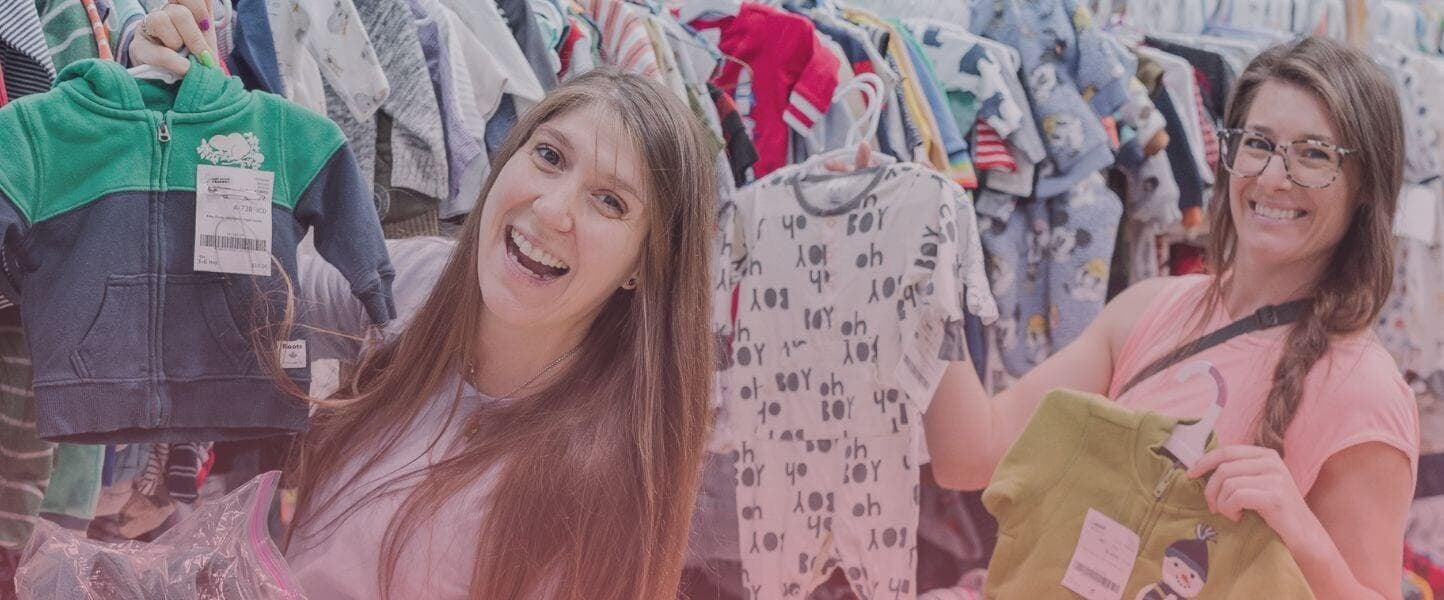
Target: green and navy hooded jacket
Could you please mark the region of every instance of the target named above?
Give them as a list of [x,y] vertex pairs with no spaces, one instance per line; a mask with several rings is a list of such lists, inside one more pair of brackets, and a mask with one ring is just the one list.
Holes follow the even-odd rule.
[[[64,68],[51,92],[21,98],[0,110],[0,242],[4,269],[0,291],[19,305],[32,356],[38,431],[46,439],[83,443],[167,442],[253,438],[305,430],[307,407],[277,386],[257,349],[272,343],[296,280],[296,246],[312,227],[318,252],[345,276],[375,324],[395,317],[390,285],[393,275],[371,194],[339,129],[328,120],[272,94],[246,91],[240,80],[196,64],[177,85],[136,78],[114,62],[84,60]],[[197,167],[210,164],[273,172],[271,276],[197,272],[193,268]],[[308,386],[308,368],[284,371],[303,391]],[[304,328],[297,327],[286,339],[306,339]]]

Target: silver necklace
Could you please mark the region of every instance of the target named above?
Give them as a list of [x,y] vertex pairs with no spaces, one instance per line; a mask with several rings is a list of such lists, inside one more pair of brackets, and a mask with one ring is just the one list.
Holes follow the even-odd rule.
[[[555,359],[535,375],[505,395],[495,399],[499,401],[511,399],[520,391],[533,383],[545,374],[578,351],[581,346],[577,346]],[[474,436],[479,432],[481,412],[479,411],[469,418],[463,434],[469,438]],[[467,369],[468,377],[474,385],[476,380],[475,373],[475,365],[468,362]]]
[[[507,394],[503,396],[496,398],[496,400],[506,400],[511,399],[520,391],[530,385],[565,360],[579,351],[580,347],[579,345],[558,357],[533,376]],[[468,377],[474,384],[476,380],[475,371],[475,365],[468,362]]]

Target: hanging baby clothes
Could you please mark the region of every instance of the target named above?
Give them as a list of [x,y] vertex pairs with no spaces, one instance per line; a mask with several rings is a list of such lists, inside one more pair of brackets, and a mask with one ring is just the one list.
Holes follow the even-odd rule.
[[940,167],[958,184],[969,189],[975,189],[978,185],[976,171],[966,137],[966,131],[959,128],[963,125],[971,127],[972,121],[957,120],[950,109],[932,63],[927,57],[921,45],[910,30],[893,20],[894,37],[901,41],[917,78],[916,85],[922,96],[921,109],[928,114],[934,123],[943,149],[946,153],[946,162]]
[[947,94],[949,111],[958,124],[970,124],[981,119],[991,127],[993,136],[1010,136],[1022,123],[1022,111],[1027,99],[1015,99],[1005,82],[1002,68],[979,37],[956,25],[923,19],[912,19],[904,22],[919,36],[924,53],[938,69],[939,83]]
[[1001,172],[1015,172],[1018,168],[1018,163],[1009,151],[1004,139],[996,130],[980,117],[975,123],[973,142],[975,164],[980,171],[993,170]]
[[[234,0],[233,46],[228,62],[234,66],[235,74],[241,78],[247,89],[266,91],[283,95],[285,87],[281,75],[265,0]],[[368,31],[375,32],[368,26]]]
[[[1210,510],[1204,498],[1204,479],[1192,480],[1160,450],[1179,419],[1124,409],[1099,396],[1061,390],[1050,392],[998,467],[982,500],[999,521],[999,542],[989,566],[986,591],[989,598],[1041,598],[1082,596],[1139,599],[1198,598],[1313,598],[1310,588],[1282,540],[1257,514],[1248,511],[1237,523]],[[1090,552],[1118,552],[1127,564],[1101,563]]]
[[[548,77],[537,74],[508,19],[510,15],[501,15],[496,4],[491,2],[471,2],[463,0],[441,0],[441,4],[455,13],[462,26],[483,43],[505,75],[504,91],[522,101],[525,107],[540,101],[546,91],[556,84],[555,73]],[[532,21],[518,16],[518,30],[526,31],[525,26]]]
[[55,444],[40,440],[35,425],[35,407],[30,383],[32,378],[29,356],[17,309],[11,308],[0,311],[0,456],[5,457],[0,462],[0,549],[21,550],[29,539],[34,519],[38,514],[52,470]]
[[560,0],[528,0],[527,4],[535,21],[541,45],[551,50],[546,56],[549,61],[549,72],[554,74],[560,73],[561,67],[560,57],[558,52],[563,42],[569,34],[570,20]]
[[889,64],[901,77],[895,89],[905,144],[902,150],[905,157],[931,166],[941,172],[949,172],[952,168],[950,157],[964,151],[957,145],[962,143],[961,136],[953,137],[942,129],[950,123],[939,119],[939,112],[946,113],[946,109],[940,105],[937,111],[933,111],[928,90],[932,80],[920,58],[913,58],[919,53],[910,49],[909,37],[905,31],[871,13],[857,9],[846,9],[843,14],[859,26],[864,28],[883,51]]
[[501,100],[506,76],[493,56],[473,33],[464,27],[456,13],[436,0],[407,0],[416,22],[418,39],[423,50],[441,111],[446,144],[449,176],[448,192],[441,200],[438,212],[432,219],[457,217],[470,212],[479,197],[489,168],[484,140],[487,121],[496,110]]
[[[793,9],[811,18],[818,30],[841,47],[855,74],[872,73],[880,76],[892,96],[896,93],[901,83],[901,76],[882,52],[867,30],[843,18],[834,10],[818,6],[808,9],[801,8],[798,2],[788,4]],[[888,102],[883,105],[876,137],[878,151],[903,160],[912,155],[910,151],[905,152],[907,142],[899,104]]]
[[1439,137],[1439,130],[1433,126],[1437,119],[1444,119],[1444,115],[1433,114],[1439,103],[1438,70],[1431,68],[1431,59],[1418,53],[1388,44],[1380,44],[1371,49],[1375,58],[1393,78],[1399,92],[1401,107],[1405,116],[1405,181],[1412,183],[1424,183],[1435,177],[1444,176],[1444,166],[1439,149],[1444,143]]
[[1032,196],[1036,166],[1047,157],[1044,143],[1029,105],[1027,93],[1019,76],[1021,57],[1017,50],[994,40],[979,38],[979,42],[998,63],[1010,96],[1020,105],[1020,125],[1007,137],[1006,142],[1010,155],[1015,158],[1015,171],[1009,172],[984,174],[983,185],[989,189],[1024,198]]
[[1193,66],[1184,59],[1155,48],[1142,46],[1137,49],[1139,57],[1151,60],[1162,68],[1162,85],[1168,90],[1190,151],[1189,156],[1194,162],[1202,181],[1209,186],[1214,182],[1214,173],[1207,159],[1204,118]]
[[[739,435],[737,500],[743,571],[753,599],[804,596],[840,565],[860,598],[911,598],[915,594],[917,506],[920,419],[948,361],[964,359],[962,321],[965,309],[991,321],[996,315],[981,260],[972,208],[965,192],[942,175],[916,164],[898,164],[882,156],[880,165],[841,175],[823,170],[821,157],[778,171],[737,193],[735,205],[724,210],[721,275],[714,304],[718,328],[731,333],[731,351],[722,375],[732,393],[725,401],[733,430]],[[727,309],[734,283],[741,293],[735,325]]]
[[1112,164],[1113,156],[1097,114],[1113,114],[1126,100],[1126,74],[1114,55],[1091,38],[1101,35],[1092,27],[1087,8],[1067,0],[1047,0],[1040,2],[1023,2],[1019,0],[991,0],[973,5],[972,31],[1016,47],[1020,53],[1034,113],[1042,129],[1053,170],[1044,169],[1036,185],[1035,196],[1045,198],[1067,193],[1083,178]]
[[[35,5],[41,19],[42,27],[52,60],[57,70],[62,70],[67,65],[77,61],[89,58],[97,58],[110,59],[113,49],[107,46],[103,57],[98,45],[99,38],[86,9],[80,1],[46,0],[38,0]],[[103,36],[104,31],[102,26],[100,31]]]
[[5,67],[4,77],[8,95],[12,99],[49,90],[56,71],[41,26],[41,22],[33,0],[0,0],[0,61]]
[[1111,192],[1097,171],[1112,164],[1114,158],[1098,115],[1115,113],[1127,103],[1127,70],[1119,49],[1109,44],[1093,26],[1087,8],[1064,0],[1035,3],[999,0],[974,6],[973,25],[987,35],[1020,47],[1034,113],[1044,133],[1049,158],[1041,164],[1032,199],[1012,201],[991,191],[979,194],[979,214],[986,216],[982,235],[1002,319],[995,330],[1003,364],[1012,376],[1020,376],[1075,339],[1101,310],[1105,300],[1116,233],[1122,211],[1121,201]]
[[[44,438],[83,443],[256,438],[304,429],[308,413],[264,370],[249,332],[276,336],[287,281],[294,281],[294,248],[313,225],[317,247],[347,273],[375,323],[391,319],[390,269],[377,218],[348,147],[334,123],[275,96],[243,90],[241,82],[210,67],[193,66],[178,86],[134,77],[115,62],[90,59],[67,66],[56,89],[0,109],[0,137],[27,141],[18,150],[0,155],[0,215],[6,223],[4,293],[20,305],[26,330],[46,333],[29,339],[34,361],[38,429]],[[256,221],[212,216],[196,208],[200,202],[253,209]],[[294,364],[284,372],[304,387],[310,371]],[[306,330],[297,328],[287,340],[306,339]],[[222,250],[245,250],[240,258]]]
[[1165,227],[1178,223],[1182,217],[1179,207],[1179,189],[1167,154],[1160,152],[1146,158],[1137,168],[1124,170],[1127,180],[1127,220],[1123,225],[1129,251],[1128,266],[1128,281],[1135,282],[1162,275],[1156,249],[1156,239]]
[[754,168],[756,176],[761,177],[786,164],[789,128],[803,135],[809,134],[813,124],[827,111],[837,84],[838,59],[817,40],[814,26],[807,19],[758,4],[747,3],[733,16],[700,19],[690,23],[705,36],[717,36],[719,51],[747,64],[750,80],[745,80],[743,70],[737,61],[726,61],[712,83],[735,94],[750,125],[758,155]]
[[757,154],[743,121],[732,98],[719,88],[709,84],[709,90],[719,115],[726,152],[734,182],[737,187],[745,185],[751,178],[752,168],[757,159]]
[[630,5],[624,0],[584,0],[582,4],[586,15],[596,23],[602,34],[601,47],[603,60],[625,71],[642,75],[659,82],[663,82],[657,56],[644,25],[646,14],[640,7]]
[[353,2],[342,0],[332,3],[304,2],[300,0],[267,0],[266,7],[285,96],[321,114],[327,113],[321,77],[334,89],[357,120],[370,119],[389,95],[389,85],[375,50]]
[[[548,41],[544,36],[536,14],[531,8],[531,0],[495,0],[495,8],[504,19],[512,38],[526,60],[535,78],[544,90],[550,90],[558,86],[558,82],[554,53]],[[445,0],[449,6],[460,13],[463,5],[492,4],[459,0]],[[489,43],[493,43],[493,38],[483,37]]]
[[[1119,149],[1117,165],[1125,170],[1137,170],[1144,161],[1154,156],[1166,147],[1169,137],[1166,131],[1167,123],[1149,96],[1147,88],[1135,77],[1130,77],[1128,85],[1129,96],[1128,101],[1116,115],[1121,127],[1120,135],[1123,139]],[[1135,73],[1138,61],[1130,61]]]
[[1395,227],[1395,270],[1393,288],[1376,329],[1382,342],[1408,377],[1437,397],[1444,396],[1444,325],[1439,321],[1444,313],[1444,244],[1440,241],[1444,228],[1444,182],[1436,180],[1427,185],[1405,184],[1401,191]]
[[[380,50],[378,57],[390,90],[382,104],[379,118],[359,120],[344,102],[328,103],[328,115],[343,131],[356,157],[363,179],[374,184],[377,207],[391,203],[385,199],[395,188],[409,190],[432,200],[447,197],[449,176],[445,140],[440,110],[411,14],[405,4],[382,0],[354,0],[357,13],[370,41]],[[386,126],[388,156],[378,157],[378,127]],[[387,162],[389,176],[378,181],[375,174],[378,160]]]

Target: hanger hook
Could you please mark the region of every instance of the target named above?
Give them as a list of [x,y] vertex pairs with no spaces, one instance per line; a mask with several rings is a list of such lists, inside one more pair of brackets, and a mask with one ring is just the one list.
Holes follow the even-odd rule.
[[856,90],[864,96],[865,112],[848,132],[846,146],[851,147],[875,136],[879,121],[882,104],[886,87],[881,77],[873,73],[862,73],[857,75],[834,93],[834,102],[841,100],[849,93]]
[[1223,378],[1220,372],[1212,363],[1205,361],[1197,361],[1188,363],[1181,367],[1175,379],[1180,383],[1206,374],[1212,378],[1216,388],[1216,395],[1215,404],[1221,407],[1227,404],[1227,389]]

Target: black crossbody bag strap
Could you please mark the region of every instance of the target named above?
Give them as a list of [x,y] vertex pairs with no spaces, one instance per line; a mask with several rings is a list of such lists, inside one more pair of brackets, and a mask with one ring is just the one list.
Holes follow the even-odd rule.
[[1150,364],[1125,384],[1118,393],[1119,398],[1139,383],[1160,372],[1188,358],[1240,335],[1292,323],[1300,319],[1309,304],[1309,300],[1295,300],[1282,304],[1264,306],[1251,315],[1196,339],[1174,350]]

